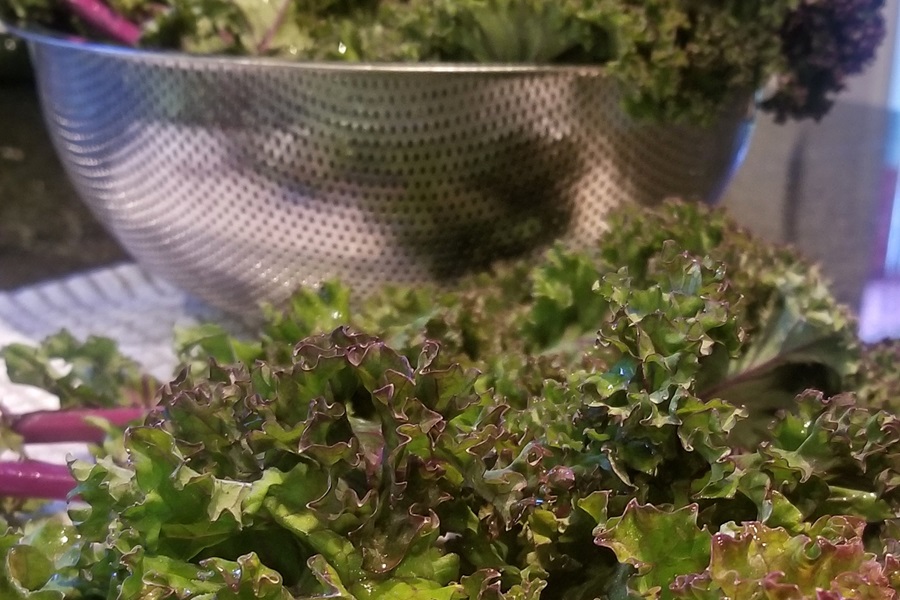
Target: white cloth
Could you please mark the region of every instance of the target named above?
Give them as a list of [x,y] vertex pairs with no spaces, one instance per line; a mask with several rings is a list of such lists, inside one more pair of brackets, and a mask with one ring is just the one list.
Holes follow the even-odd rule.
[[[134,264],[124,264],[0,294],[0,347],[13,343],[37,344],[46,337],[66,328],[78,340],[93,335],[108,337],[116,341],[122,353],[135,360],[156,377],[165,380],[172,376],[176,366],[176,358],[173,349],[173,333],[177,327],[193,325],[202,319],[217,318],[217,314],[177,288],[148,274]],[[40,389],[10,383],[5,366],[0,359],[0,404],[13,413],[58,408],[58,399]],[[66,444],[29,448],[29,456],[59,462],[70,452],[81,454],[84,446]]]

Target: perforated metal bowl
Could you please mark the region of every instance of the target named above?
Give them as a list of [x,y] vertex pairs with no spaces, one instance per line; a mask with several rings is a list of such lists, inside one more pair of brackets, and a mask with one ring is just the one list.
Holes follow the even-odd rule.
[[672,195],[710,199],[718,194],[736,166],[751,130],[747,101],[736,102],[710,129],[638,125],[623,114],[615,87],[598,68],[565,67],[295,63],[261,59],[216,58],[124,50],[20,32],[29,42],[47,123],[59,153],[82,197],[137,261],[216,306],[232,312],[254,312],[259,302],[282,302],[297,286],[339,277],[361,292],[386,283],[449,279],[503,257],[529,252],[561,237],[584,244],[602,233],[606,211],[623,202],[653,203]]

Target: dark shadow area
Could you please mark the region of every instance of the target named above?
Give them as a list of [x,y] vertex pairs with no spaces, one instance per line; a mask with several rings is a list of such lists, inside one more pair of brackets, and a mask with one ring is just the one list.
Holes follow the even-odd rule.
[[[127,259],[126,254],[79,199],[56,156],[43,122],[38,99],[21,52],[4,49],[0,63],[0,289],[8,289]],[[6,38],[0,35],[0,47],[4,47]]]
[[577,149],[569,140],[523,139],[511,145],[508,154],[496,157],[480,175],[473,178],[475,186],[471,193],[480,194],[494,216],[482,223],[461,224],[450,221],[444,232],[443,246],[451,251],[433,258],[432,271],[438,280],[451,280],[472,272],[484,270],[496,261],[514,258],[531,253],[548,246],[569,228],[573,207],[571,202],[562,199],[572,194],[566,190],[584,168]]

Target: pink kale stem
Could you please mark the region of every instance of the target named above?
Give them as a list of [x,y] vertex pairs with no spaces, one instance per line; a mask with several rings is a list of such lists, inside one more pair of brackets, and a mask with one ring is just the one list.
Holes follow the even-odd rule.
[[23,498],[35,498],[61,500],[67,499],[70,493],[76,487],[76,482],[70,471],[68,466],[30,460],[23,461],[0,461],[0,496]]
[[257,54],[265,54],[268,50],[278,31],[283,24],[293,0],[283,0],[279,8],[275,18],[267,29],[258,45],[257,50]]
[[112,39],[128,46],[137,46],[141,36],[141,28],[115,12],[100,0],[62,0],[62,3],[66,6],[77,16],[97,30]]
[[108,421],[112,426],[123,427],[133,422],[141,420],[146,416],[147,410],[143,408],[114,408],[110,409],[77,409],[53,411],[39,411],[8,417],[13,430],[23,437],[23,442],[27,444],[34,443],[78,442],[101,443],[105,436],[104,430],[87,421],[88,418],[99,418]]

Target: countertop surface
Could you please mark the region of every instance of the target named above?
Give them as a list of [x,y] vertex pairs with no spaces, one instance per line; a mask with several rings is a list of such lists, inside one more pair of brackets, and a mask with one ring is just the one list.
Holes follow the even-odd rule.
[[0,79],[0,290],[6,290],[127,259],[126,254],[107,233],[77,196],[57,158],[43,124],[35,91],[27,81],[4,82]]
[[[721,202],[739,222],[771,241],[792,244],[819,263],[833,283],[837,297],[864,312],[873,304],[867,290],[893,286],[894,276],[890,247],[890,231],[896,175],[885,157],[889,147],[890,115],[880,108],[838,103],[822,122],[778,125],[763,117],[758,120],[749,152]],[[129,260],[127,255],[78,199],[56,157],[43,126],[37,96],[28,81],[0,81],[0,290],[9,290]],[[893,311],[893,301],[879,297],[881,310]]]

